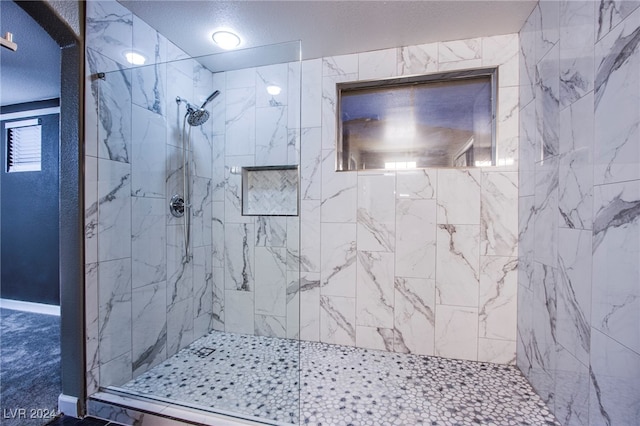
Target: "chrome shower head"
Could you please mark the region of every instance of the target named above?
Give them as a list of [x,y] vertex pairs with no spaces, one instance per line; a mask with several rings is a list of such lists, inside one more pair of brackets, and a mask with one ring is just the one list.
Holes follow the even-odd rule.
[[211,94],[199,108],[194,106],[185,99],[177,96],[176,101],[179,105],[182,101],[186,104],[187,110],[187,122],[192,126],[199,126],[203,124],[208,120],[210,116],[209,112],[203,108],[216,97],[221,93],[217,90]]
[[205,123],[209,119],[210,115],[208,111],[202,108],[196,109],[189,107],[187,113],[188,114],[187,121],[191,126],[199,126]]

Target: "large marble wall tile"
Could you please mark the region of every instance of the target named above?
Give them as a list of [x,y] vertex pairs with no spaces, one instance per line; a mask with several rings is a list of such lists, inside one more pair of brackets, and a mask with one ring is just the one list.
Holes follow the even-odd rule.
[[286,321],[285,317],[270,316],[255,314],[255,324],[254,335],[261,336],[281,338],[286,338]]
[[84,186],[84,232],[85,264],[92,264],[98,262],[98,213],[99,205],[98,182],[98,158],[85,156],[84,165],[85,163]]
[[393,351],[394,345],[394,330],[392,329],[360,326],[356,326],[356,347],[378,350]]
[[596,40],[599,40],[606,35],[629,15],[639,6],[637,2],[632,0],[603,0],[596,6],[595,17]]
[[586,151],[591,159],[594,141],[594,101],[593,92],[590,92],[560,111],[560,153],[562,154],[574,151]]
[[284,317],[286,316],[287,288],[286,259],[286,250],[282,248],[266,247],[256,247],[255,252],[255,310],[256,314]]
[[438,71],[438,42],[434,43],[412,46],[403,47],[398,49],[397,70],[397,75],[407,75],[424,74]]
[[544,1],[537,4],[539,5],[536,7],[540,9],[540,31],[537,32],[538,36],[536,44],[536,54],[537,58],[543,58],[558,43],[560,35],[559,31],[560,13],[560,2],[555,1],[549,2]]
[[499,77],[498,84],[500,88],[515,86],[519,86],[519,39],[518,34],[509,34],[490,37],[485,37],[481,39],[482,47],[482,66],[499,66]]
[[321,222],[356,222],[357,212],[357,199],[358,177],[356,172],[336,172],[335,167],[336,155],[334,150],[323,150],[321,194],[322,205],[321,210]]
[[[194,319],[203,316],[211,316],[213,311],[214,291],[214,283],[213,270],[211,262],[211,246],[197,247],[193,249],[193,298],[194,302],[193,309],[193,313]],[[194,334],[198,337],[209,331],[208,328]]]
[[558,207],[559,203],[558,198],[558,164],[557,157],[553,157],[537,165],[535,177],[536,183],[536,187],[534,199],[534,224],[535,240],[534,245],[535,253],[534,257],[536,261],[555,267],[557,263],[557,240],[559,216],[558,213]]
[[302,97],[301,114],[301,128],[318,127],[322,127],[322,77],[323,59],[314,59],[302,62],[302,89],[301,93]]
[[476,225],[438,225],[437,232],[436,277],[436,287],[437,303],[460,306],[476,307],[477,316],[479,277],[479,248],[480,228]]
[[254,88],[256,85],[256,68],[246,68],[237,70],[229,71],[225,73],[226,77],[226,88],[229,89],[246,88],[250,87]]
[[191,207],[190,211],[191,215],[191,241],[193,247],[207,246],[211,246],[212,242],[212,210],[211,187],[212,183],[211,179],[193,176],[191,188]]
[[166,300],[166,283],[165,281],[133,289],[132,295],[132,367],[133,375],[136,376],[148,370],[166,359],[167,355],[167,323]]
[[482,172],[481,204],[481,251],[482,255],[505,256],[515,256],[517,252],[518,220],[518,172]]
[[[287,132],[287,153],[286,164],[295,165],[300,165],[301,145],[301,129],[297,128],[288,127]],[[287,107],[288,111],[291,107]],[[291,117],[291,113],[289,113],[289,117]]]
[[640,145],[638,141],[640,137],[640,80],[638,76],[640,72],[640,7],[595,45],[596,74],[595,79],[595,112],[594,183],[600,184],[640,179]]
[[[132,75],[131,70],[122,68],[111,72],[107,72],[104,79],[97,80],[98,92],[97,96],[98,102],[98,157],[126,163],[130,162],[131,148],[132,119],[131,112],[132,82]],[[113,66],[113,62],[88,49],[88,59],[91,69],[95,69],[99,72],[105,72],[105,68]]]
[[356,327],[355,322],[356,312],[356,299],[343,297],[327,296],[320,296],[320,340],[325,343],[348,345],[349,346],[355,346],[356,340]]
[[393,252],[395,247],[395,174],[370,174],[358,173],[358,185],[357,198],[358,202],[357,219],[357,244],[359,250]]
[[394,351],[399,352],[413,353],[424,355],[434,355],[435,314],[435,281],[426,279],[396,277],[394,283],[394,327],[395,336]]
[[[282,64],[277,64],[260,67],[256,69],[256,107],[260,108],[269,107],[276,107],[287,106],[289,97],[288,78],[288,65],[284,63]],[[278,95],[272,95],[267,92],[267,86],[278,86],[281,90]],[[288,122],[286,119],[284,122],[285,126]]]
[[[226,116],[225,139],[225,155],[230,156],[254,155],[256,147],[256,110],[255,103],[256,91],[255,87],[232,89],[231,90],[228,85],[226,93]],[[226,83],[229,85],[229,78]]]
[[224,210],[224,202],[216,201],[212,203],[212,246],[213,266],[217,268],[224,268],[224,231],[225,227]]
[[478,68],[482,68],[482,60],[478,58],[478,59],[463,60],[457,61],[444,62],[440,62],[438,67],[438,71],[442,72],[464,70]]
[[85,264],[85,340],[86,372],[93,371],[97,372],[97,368],[100,366],[99,349],[100,324],[99,321],[99,295],[98,282],[99,282],[98,271],[99,263]]
[[[171,357],[180,350],[186,347],[194,341],[193,299],[189,298],[184,300],[169,304],[167,308],[167,356]],[[166,301],[169,302],[169,297]]]
[[185,250],[185,244],[184,233],[182,225],[172,225],[167,227],[167,304],[172,304],[176,302],[188,299],[193,296],[193,263],[191,262],[192,250],[191,246],[188,255]]
[[[216,141],[216,138],[212,134],[210,123],[208,122],[200,126],[191,127],[191,148],[193,157],[192,158],[192,174],[196,176],[211,179],[213,176],[213,172],[212,168],[213,164],[213,145]],[[222,166],[222,171],[225,169]]]
[[560,228],[559,233],[558,268],[559,276],[556,292],[557,296],[557,319],[556,328],[558,341],[569,353],[583,364],[587,365],[589,361],[590,341],[591,295],[591,274],[592,268],[591,249],[592,243],[591,232]]
[[300,340],[300,332],[301,326],[300,317],[300,296],[301,298],[300,288],[301,280],[299,271],[287,271],[286,275],[286,338]]
[[358,62],[359,58],[358,54],[347,54],[349,55],[344,55],[329,57],[324,57],[322,60],[322,76],[331,76],[340,75],[344,76],[350,74],[358,73]]
[[436,305],[435,350],[435,355],[440,356],[458,359],[476,360],[478,347],[478,308],[456,306]]
[[127,9],[119,3],[110,1],[91,1],[87,2],[86,15],[86,45],[124,66],[129,66],[123,53],[131,50],[133,39],[133,14]]
[[519,160],[519,146],[518,142],[519,130],[519,88],[516,86],[512,87],[503,87],[499,89],[498,96],[498,107],[496,145],[496,165],[501,167],[504,170],[517,170],[517,164]]
[[437,224],[480,224],[481,186],[481,171],[478,169],[439,169],[437,183],[437,203],[438,207],[437,220]]
[[285,247],[289,241],[287,229],[287,217],[267,216],[258,216],[255,221],[255,247]]
[[438,47],[439,63],[448,62],[455,62],[465,60],[482,59],[482,46],[481,39],[477,38],[458,41],[439,42]]
[[98,165],[98,222],[97,231],[99,236],[98,243],[98,257],[100,261],[131,257],[131,168],[129,164],[107,160],[99,160]]
[[[208,106],[211,116],[211,123],[213,134],[216,135],[224,134],[225,130],[226,112],[226,73],[222,72],[218,72],[211,75],[211,90],[207,92],[207,96],[215,90],[218,90],[220,93]],[[206,73],[210,73],[208,69],[205,69],[201,71],[206,77]],[[223,150],[224,146],[224,140],[220,146],[220,150]],[[198,86],[193,89],[198,91]]]
[[301,271],[312,272],[321,272],[321,251],[319,242],[321,235],[321,224],[320,220],[321,214],[321,205],[320,201],[314,200],[302,200],[300,204],[300,262],[299,266]]
[[300,272],[300,256],[301,252],[300,247],[301,247],[300,240],[300,215],[296,216],[292,216],[285,218],[286,236],[286,246],[287,270],[293,272]]
[[186,112],[186,106],[183,102],[177,103],[175,98],[179,97],[188,101],[193,102],[194,91],[192,74],[193,66],[193,60],[187,60],[169,63],[166,66],[166,116],[167,124],[166,129],[167,135],[166,140],[169,145],[181,147],[183,125]]
[[[358,81],[358,73],[350,73],[344,74],[340,73],[326,76],[322,78],[322,103],[321,116],[322,120],[321,124],[322,130],[322,146],[323,150],[336,149],[337,137],[337,125],[336,121],[337,111],[337,91],[336,87],[337,83],[353,81]],[[357,59],[357,55],[353,55]]]
[[211,168],[212,182],[212,199],[215,201],[225,201],[225,196],[226,179],[225,175],[226,171],[225,167],[224,144],[224,134],[215,134],[212,138],[212,164]]
[[534,275],[532,309],[532,314],[531,359],[531,369],[528,378],[533,387],[547,404],[552,406],[554,402],[555,384],[554,373],[556,369],[557,359],[556,327],[557,319],[556,283],[558,278],[558,274],[556,269],[536,262],[534,266]]
[[506,364],[513,365],[516,361],[516,342],[514,341],[494,339],[480,338],[478,340],[478,356],[477,360],[481,362],[489,362],[497,364]]
[[[253,243],[255,233],[253,224],[235,224],[227,223],[225,226],[225,247],[224,251],[225,257],[225,288],[229,290],[233,290],[249,292],[254,290],[255,275],[254,277],[255,264],[254,255],[255,251],[255,247]],[[235,305],[231,304],[227,304],[227,312],[230,311],[229,307]]]
[[395,267],[396,276],[435,279],[436,265],[436,200],[406,199],[398,199],[396,203],[396,216]]
[[166,160],[166,146],[165,142],[166,132],[166,122],[163,117],[137,106],[132,106],[132,118],[135,125],[132,131],[132,153],[131,158],[132,186],[131,190],[133,196],[165,198]]
[[162,116],[166,115],[166,106],[167,104],[165,96],[166,74],[166,64],[158,64],[156,65],[151,65],[134,68],[132,71],[132,100],[133,104]]
[[590,370],[591,382],[589,402],[589,419],[591,425],[611,424],[632,425],[640,423],[640,413],[638,409],[640,402],[640,355],[607,336],[594,329],[591,336],[591,359]]
[[529,288],[519,285],[518,290],[517,330],[516,353],[516,364],[526,377],[529,378],[532,370],[536,348],[533,330],[533,307],[534,303],[533,293]]
[[131,352],[128,352],[120,356],[102,364],[99,369],[100,387],[113,386],[121,386],[132,379],[132,372],[131,368],[132,364]]
[[559,153],[559,89],[559,48],[556,44],[537,65],[536,97],[536,116],[538,129],[537,134],[540,142],[538,146],[542,147],[538,161],[543,160],[556,155]]
[[511,257],[481,256],[480,261],[480,280],[479,303],[479,336],[484,338],[506,340],[515,342],[516,338],[517,312],[517,271],[518,263],[516,258]]
[[560,348],[558,352],[557,367],[555,374],[555,408],[554,413],[560,424],[569,426],[573,425],[577,426],[589,424],[589,397],[590,379],[589,368],[580,362],[566,351]]
[[288,147],[287,122],[288,119],[286,106],[276,106],[264,108],[256,108],[255,113],[255,129],[256,133],[255,140],[255,147],[256,165],[280,165],[287,164]]
[[566,0],[561,2],[560,7],[560,101],[561,108],[567,106],[579,99],[593,89],[594,79],[594,59],[592,54],[594,42],[594,19],[595,11],[594,2],[588,0],[570,1]]
[[435,199],[437,187],[437,169],[419,169],[408,171],[396,171],[396,197],[399,199]]
[[165,210],[167,206],[164,199],[155,199],[140,197],[132,197],[132,228],[131,239],[132,261],[132,284],[134,288],[166,280],[167,276],[166,237]]
[[586,149],[580,149],[560,156],[558,191],[558,203],[560,218],[560,226],[569,228],[582,229],[591,229],[592,225],[592,216],[593,168],[590,158],[590,152]]
[[527,106],[520,110],[519,149],[519,181],[518,188],[519,196],[530,196],[535,194],[535,179],[534,168],[535,162],[540,158],[539,150],[536,120],[536,106],[535,102],[530,102]]
[[250,216],[242,216],[242,179],[241,168],[247,166],[254,166],[254,156],[232,156],[230,157],[225,157],[225,223],[253,223],[254,219]]
[[300,275],[299,289],[300,293],[300,316],[299,320],[300,332],[300,339],[310,341],[320,341],[320,273],[305,272]]
[[287,90],[288,120],[288,129],[302,129],[301,120],[302,109],[301,102],[301,98],[300,96],[302,88],[302,64],[299,62],[287,63]]
[[321,277],[322,295],[340,296],[353,298],[356,294],[356,224],[321,223],[321,237],[320,241],[321,249]]
[[616,184],[594,187],[594,219],[592,249],[593,253],[593,275],[591,325],[632,350],[640,352],[640,274],[640,214],[640,180],[621,184]]
[[321,199],[321,172],[322,168],[321,127],[307,128],[302,129],[301,138],[301,144],[300,177],[301,181],[300,186],[301,195],[300,196],[301,200],[308,200],[310,199],[317,200]]
[[99,344],[100,362],[103,364],[131,351],[131,338],[132,322],[131,311],[132,307],[131,282],[131,262],[129,258],[100,262],[98,269],[99,337]]
[[534,231],[535,209],[535,201],[533,196],[521,197],[518,199],[519,207],[519,225],[518,248],[518,279],[519,285],[530,289],[533,281],[533,268],[535,252],[535,235]]
[[215,267],[213,269],[213,274],[212,278],[213,282],[212,316],[212,329],[219,331],[225,331],[225,298],[224,275],[224,269]]
[[133,39],[133,47],[136,52],[143,55],[146,59],[146,64],[159,64],[167,61],[167,39],[141,19],[134,15],[133,18],[133,29],[132,33]]
[[394,257],[392,253],[357,251],[356,320],[357,325],[389,329],[393,329],[394,323]]
[[397,76],[397,49],[391,49],[379,50],[368,52],[358,53],[358,78],[361,80],[386,78]]
[[520,43],[519,65],[520,85],[520,106],[528,105],[535,98],[536,66],[537,61],[536,50],[537,33],[540,29],[540,11],[539,7],[535,7],[531,14],[524,24],[519,33]]

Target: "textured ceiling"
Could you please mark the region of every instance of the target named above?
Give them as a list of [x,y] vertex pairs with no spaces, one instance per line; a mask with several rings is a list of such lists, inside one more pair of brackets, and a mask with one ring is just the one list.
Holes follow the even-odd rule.
[[0,48],[0,105],[4,106],[47,99],[58,98],[60,93],[60,49],[56,42],[25,12],[12,1],[2,0],[0,4],[0,33],[12,32],[19,49],[15,52],[4,48]]
[[217,29],[232,29],[244,40],[240,48],[254,47],[277,43],[302,40],[302,58],[307,59],[394,47],[518,32],[536,2],[527,0],[478,1],[441,0],[437,1],[200,1],[118,0],[125,6],[193,57],[222,52],[211,41],[210,35]]

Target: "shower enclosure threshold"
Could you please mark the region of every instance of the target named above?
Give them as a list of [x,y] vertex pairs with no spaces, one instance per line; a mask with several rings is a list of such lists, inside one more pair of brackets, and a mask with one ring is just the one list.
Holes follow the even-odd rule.
[[284,426],[284,423],[270,422],[249,416],[238,417],[236,413],[229,413],[219,409],[214,411],[210,408],[154,396],[136,395],[114,386],[110,386],[90,396],[88,402],[87,415],[116,422],[124,425],[147,426],[181,426],[185,424],[216,426],[262,426],[266,425],[279,426]]

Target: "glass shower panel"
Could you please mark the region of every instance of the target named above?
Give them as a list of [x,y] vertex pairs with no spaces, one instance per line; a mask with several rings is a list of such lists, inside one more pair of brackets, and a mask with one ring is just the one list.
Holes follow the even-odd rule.
[[[104,62],[104,71],[93,76],[91,89],[98,100],[97,123],[97,255],[95,284],[98,288],[96,326],[88,330],[88,345],[98,389],[205,410],[286,424],[299,422],[299,260],[300,246],[299,197],[301,64],[299,41],[202,57],[182,59],[129,68]],[[277,179],[254,186],[253,196],[264,201],[277,194],[290,207],[285,214],[243,214],[243,168],[287,170],[287,191],[282,192]]]

